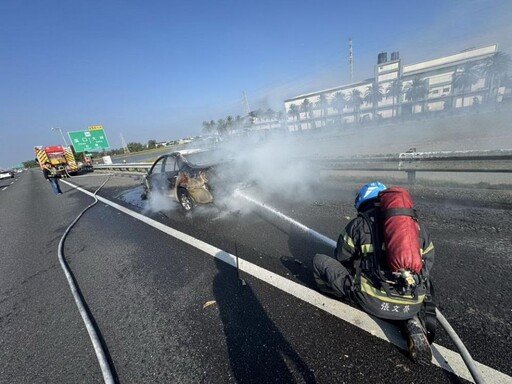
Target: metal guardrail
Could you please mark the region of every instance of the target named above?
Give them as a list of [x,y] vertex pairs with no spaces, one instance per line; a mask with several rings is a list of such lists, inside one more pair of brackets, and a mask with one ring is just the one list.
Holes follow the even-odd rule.
[[314,160],[320,169],[329,170],[391,171],[407,171],[409,183],[414,183],[417,171],[430,172],[472,172],[503,173],[512,173],[512,149],[500,150],[458,151],[418,152],[413,151],[395,154],[368,156],[360,156],[341,158],[318,158]]
[[324,169],[347,170],[386,171],[418,171],[441,172],[512,172],[512,150],[490,150],[488,151],[451,151],[429,152],[410,152],[395,154],[370,156],[340,157],[328,157],[315,159],[315,163]]
[[[396,154],[344,157],[327,157],[313,159],[314,164],[321,170],[342,170],[379,171],[404,171],[408,173],[409,183],[415,183],[416,172],[477,172],[500,173],[512,173],[512,148],[502,150],[460,151],[418,152],[412,151]],[[104,170],[143,175],[147,173],[153,163],[124,163],[126,164],[95,165],[94,170]]]
[[423,152],[413,152],[400,154],[400,161],[399,166],[400,170],[411,171],[459,172],[483,172],[506,173],[512,172],[512,150],[490,150],[486,151],[469,151]]
[[104,164],[94,165],[93,169],[100,171],[109,171],[120,172],[124,174],[142,175],[146,175],[149,170],[154,163],[124,163],[122,164],[107,164],[109,165]]

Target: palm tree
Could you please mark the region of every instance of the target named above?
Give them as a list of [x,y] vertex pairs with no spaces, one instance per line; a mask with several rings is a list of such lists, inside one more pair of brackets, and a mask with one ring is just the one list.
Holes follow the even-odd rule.
[[307,97],[306,99],[304,99],[301,105],[301,111],[305,113],[307,127],[308,129],[310,128],[310,124],[312,109],[312,104]]
[[211,132],[211,128],[210,123],[209,121],[203,121],[202,124],[203,129],[202,127],[202,129],[203,133],[207,134]]
[[233,130],[234,123],[234,119],[230,114],[226,119],[226,129],[229,133],[230,132]]
[[279,128],[282,129],[283,127],[283,123],[286,123],[286,114],[281,109],[280,111],[276,113],[276,118],[279,125]]
[[492,93],[493,95],[495,92],[497,97],[497,92],[502,82],[506,79],[508,71],[512,62],[511,58],[508,54],[501,52],[497,52],[485,60],[483,69],[482,71],[486,78],[486,82],[488,85],[489,91],[487,99],[489,99]]
[[[289,107],[288,113],[292,118],[295,122],[295,130],[299,130],[297,128],[297,121],[299,120],[300,116],[300,112],[298,106],[292,103]],[[300,130],[302,130],[301,126],[299,124]]]
[[316,106],[320,108],[321,116],[321,120],[324,127],[325,127],[326,123],[327,109],[328,105],[326,97],[327,96],[323,93],[319,95],[318,103],[317,101]]
[[220,136],[224,134],[227,132],[227,125],[226,120],[222,119],[219,119],[217,122],[217,130]]
[[470,62],[466,62],[462,68],[457,68],[453,76],[453,88],[458,90],[462,95],[462,109],[464,106],[464,101],[466,93],[471,90],[471,86],[475,84],[479,80],[479,76],[477,74],[475,70],[475,63]]
[[[426,98],[428,94],[428,87],[425,80],[423,80],[418,77],[415,77],[412,82],[408,84],[405,88],[405,98],[407,101],[416,102],[421,101],[425,102]],[[422,112],[426,111],[425,110],[425,106],[423,104],[422,108]]]
[[250,124],[253,125],[257,120],[259,124],[260,123],[264,115],[263,111],[260,109],[259,109],[249,112]]
[[384,94],[382,88],[375,80],[373,83],[366,88],[366,91],[364,96],[364,100],[367,104],[371,103],[373,112],[372,113],[372,120],[376,120],[376,114],[379,102],[383,100]]
[[358,123],[359,123],[360,108],[363,102],[362,92],[357,89],[351,89],[353,90],[349,92],[348,97],[348,102],[351,106],[353,108],[354,114],[354,121]]
[[336,112],[340,114],[340,123],[343,123],[342,114],[343,114],[343,110],[347,104],[346,97],[344,93],[340,91],[339,91],[334,94],[334,96],[331,101],[331,106]]
[[267,121],[269,125],[268,126],[270,130],[272,123],[272,122],[275,118],[276,113],[273,109],[269,108],[265,111],[265,113],[264,114]]
[[214,120],[210,120],[212,121],[203,121],[202,125],[203,127],[203,132],[207,134],[209,134],[211,133],[215,130],[216,124]]
[[386,90],[386,96],[388,97],[392,97],[393,101],[393,113],[392,115],[394,118],[397,114],[397,110],[396,105],[400,103],[400,98],[402,94],[402,86],[401,79],[396,78],[392,83],[391,81],[391,83]]
[[249,127],[250,125],[251,127],[254,123],[257,116],[256,117],[256,112],[254,111],[250,111],[248,114]]
[[243,120],[241,116],[239,115],[238,114],[235,118],[234,125],[235,123],[235,129],[238,130],[243,127]]

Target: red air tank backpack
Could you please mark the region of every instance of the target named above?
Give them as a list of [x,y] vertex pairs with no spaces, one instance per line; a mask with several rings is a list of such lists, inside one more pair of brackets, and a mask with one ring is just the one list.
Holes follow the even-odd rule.
[[416,213],[411,195],[406,189],[398,187],[392,187],[379,193],[381,219],[383,228],[383,238],[386,250],[386,259],[388,267],[392,273],[399,273],[402,275],[409,273],[413,273],[420,274],[423,266],[423,262],[421,254],[421,248],[419,242],[419,227]]
[[419,227],[412,197],[406,189],[399,187],[391,187],[381,192],[375,202],[374,213],[374,220],[370,219],[369,213],[362,212],[358,213],[367,222],[371,232],[373,254],[362,258],[360,264],[356,265],[355,288],[355,295],[364,310],[378,317],[394,320],[401,320],[411,318],[421,310],[427,292],[428,276],[424,275],[419,233]]

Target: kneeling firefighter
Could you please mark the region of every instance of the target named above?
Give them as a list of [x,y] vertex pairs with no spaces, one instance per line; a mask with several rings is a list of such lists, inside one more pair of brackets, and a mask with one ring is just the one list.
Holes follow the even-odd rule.
[[333,257],[321,254],[314,255],[313,268],[315,280],[320,291],[352,302],[371,315],[388,320],[403,321],[404,329],[407,336],[410,355],[413,361],[422,364],[428,364],[432,358],[430,345],[433,341],[435,333],[435,306],[433,298],[433,289],[429,276],[434,260],[434,248],[427,230],[418,220],[411,196],[407,190],[399,187],[386,188],[381,182],[373,182],[363,186],[356,196],[355,207],[359,215],[349,222],[339,237]]

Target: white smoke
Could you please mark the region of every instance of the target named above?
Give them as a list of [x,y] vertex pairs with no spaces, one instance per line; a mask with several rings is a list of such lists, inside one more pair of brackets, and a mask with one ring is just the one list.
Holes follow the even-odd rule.
[[[254,192],[267,199],[274,195],[291,199],[297,200],[311,197],[312,188],[317,179],[311,167],[297,147],[287,134],[277,133],[271,134],[260,132],[254,132],[249,135],[229,138],[219,146],[219,154],[225,154],[229,161],[224,167],[219,167],[216,172],[217,179],[212,180],[215,190],[221,189],[226,193],[215,197],[233,210],[244,212],[247,208],[245,203],[233,199],[233,190],[238,189],[245,189],[249,188]],[[223,186],[218,185],[223,182]]]
[[154,190],[149,194],[148,199],[144,201],[143,208],[143,213],[154,212],[160,212],[158,211],[166,212],[175,210],[179,207],[177,203],[173,202],[173,201],[169,193],[164,193]]

